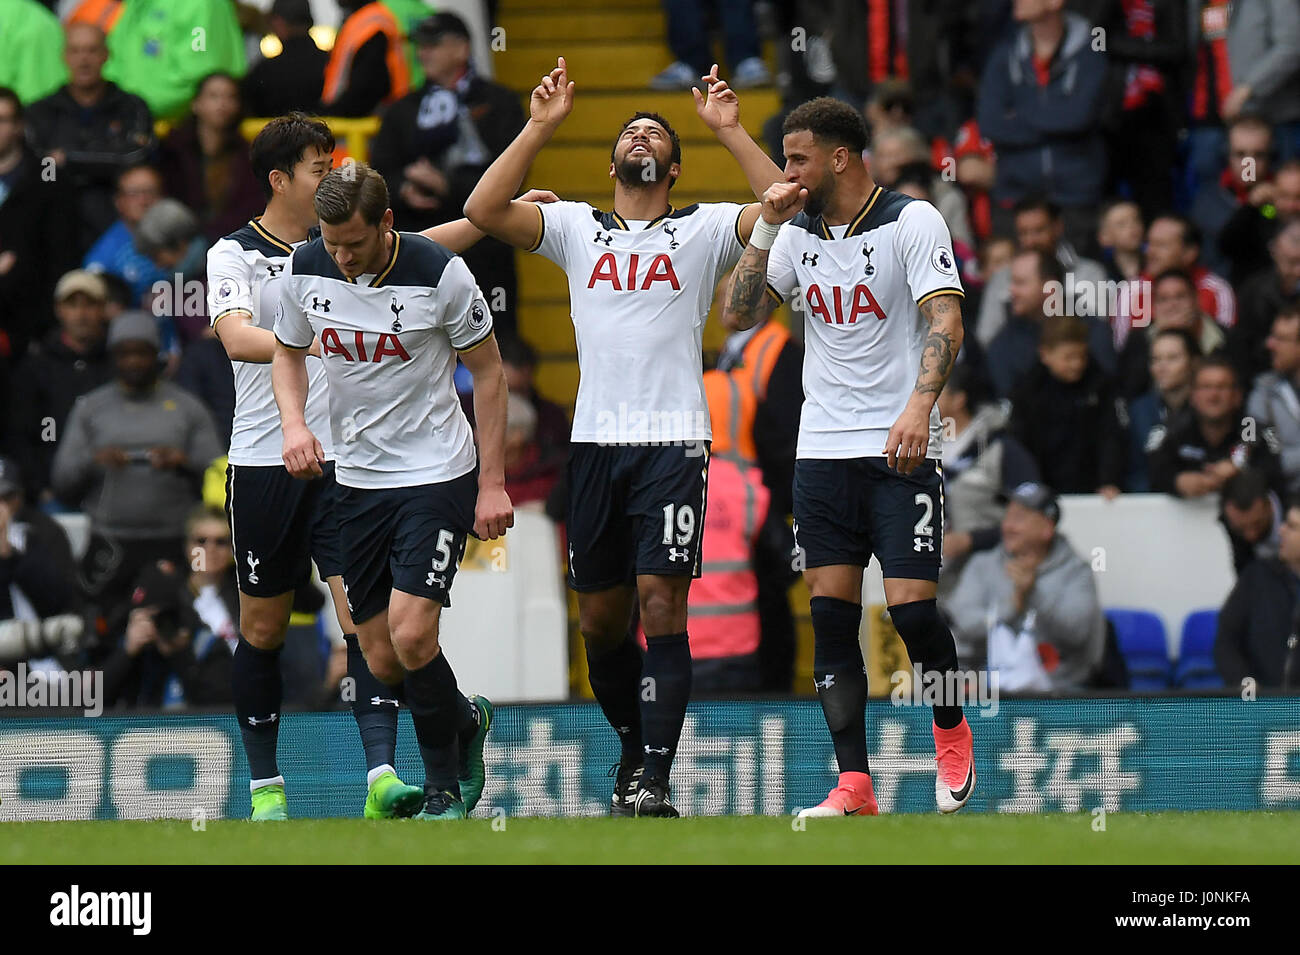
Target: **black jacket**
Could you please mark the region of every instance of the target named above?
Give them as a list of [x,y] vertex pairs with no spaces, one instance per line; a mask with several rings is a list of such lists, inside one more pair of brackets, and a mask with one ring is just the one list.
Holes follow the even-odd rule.
[[65,343],[59,330],[54,329],[38,344],[32,345],[16,370],[12,379],[8,441],[11,454],[16,459],[25,482],[28,500],[37,500],[41,492],[51,487],[50,472],[58,441],[76,399],[111,380],[113,376],[112,364],[103,343],[84,354],[75,351]]
[[53,518],[31,505],[19,510],[12,523],[23,543],[7,558],[0,558],[0,620],[12,618],[14,614],[10,588],[15,586],[41,618],[79,611],[82,595],[79,587],[77,569],[66,533]]
[[26,148],[8,194],[0,204],[0,254],[11,252],[15,258],[13,265],[0,275],[0,361],[7,351],[15,356],[21,355],[30,341],[40,338],[53,323],[52,301],[55,284],[64,273],[76,267],[80,259],[77,244],[77,215],[72,189],[62,176],[43,177],[41,159]]
[[149,160],[156,145],[151,114],[144,100],[108,82],[102,98],[94,107],[83,108],[73,99],[66,86],[31,105],[24,115],[30,142],[41,155],[60,149],[66,154],[66,162],[59,172],[67,174],[76,193],[82,218],[80,251],[84,251],[119,218],[113,204],[116,177],[126,167]]
[[1300,289],[1283,290],[1276,268],[1270,263],[1267,269],[1254,275],[1238,288],[1238,308],[1236,324],[1227,332],[1226,353],[1236,366],[1244,387],[1272,366],[1265,343],[1274,318],[1283,305],[1300,302]]
[[244,102],[249,115],[259,117],[275,117],[296,110],[312,112],[320,101],[329,54],[319,49],[309,35],[286,37],[281,54],[275,57],[261,60],[248,72],[243,85]]
[[1044,482],[1059,493],[1092,493],[1104,485],[1122,486],[1125,475],[1127,434],[1121,417],[1124,413],[1115,391],[1095,362],[1091,361],[1083,377],[1078,383],[1066,384],[1053,377],[1041,362],[1029,371],[1013,398],[1013,410],[1008,429],[1034,457]]
[[1177,494],[1176,481],[1178,474],[1191,471],[1200,472],[1208,464],[1230,459],[1240,468],[1248,467],[1260,471],[1267,477],[1271,488],[1280,492],[1283,485],[1276,437],[1271,428],[1257,425],[1253,440],[1246,440],[1242,437],[1243,427],[1230,430],[1225,440],[1215,445],[1208,444],[1195,413],[1186,413],[1168,425],[1156,425],[1149,438],[1148,467],[1151,492]]
[[1300,586],[1300,579],[1280,560],[1269,558],[1255,561],[1244,569],[1220,613],[1214,651],[1217,668],[1228,686],[1238,686],[1245,677],[1253,677],[1261,688],[1282,687],[1287,638],[1295,632]]

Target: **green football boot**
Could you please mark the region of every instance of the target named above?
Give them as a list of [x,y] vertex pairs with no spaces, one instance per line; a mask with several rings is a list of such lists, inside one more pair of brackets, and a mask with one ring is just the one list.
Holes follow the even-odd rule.
[[436,821],[457,820],[463,820],[467,818],[465,803],[459,798],[446,791],[441,791],[428,794],[424,800],[423,808],[414,818],[418,820],[432,820]]
[[422,788],[405,784],[391,771],[386,771],[376,778],[369,787],[363,813],[365,819],[378,819],[407,818],[419,812],[424,802],[424,793]]
[[483,753],[485,739],[491,727],[494,711],[492,703],[485,697],[475,694],[468,698],[478,711],[479,715],[478,727],[470,739],[461,746],[458,779],[467,814],[472,812],[480,800],[485,784],[485,765]]
[[272,784],[257,788],[251,792],[252,812],[249,821],[286,821],[288,817],[286,797],[283,784]]

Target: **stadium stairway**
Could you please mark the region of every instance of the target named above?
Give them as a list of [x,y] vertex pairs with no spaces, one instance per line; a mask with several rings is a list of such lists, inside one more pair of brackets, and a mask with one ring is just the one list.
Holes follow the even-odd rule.
[[[696,201],[751,201],[752,196],[735,162],[696,116],[691,92],[649,92],[648,81],[673,60],[665,41],[666,25],[659,0],[620,0],[615,10],[607,0],[503,0],[497,15],[505,47],[494,54],[496,80],[518,91],[525,100],[542,75],[555,66],[556,55],[564,55],[575,86],[575,109],[531,170],[525,186],[551,189],[565,199],[584,201],[608,210],[612,200],[612,185],[607,175],[610,147],[621,124],[638,109],[664,114],[682,138],[683,172],[673,191],[673,204],[678,208]],[[540,256],[518,253],[520,334],[539,352],[537,383],[540,394],[572,410],[578,383],[575,338],[569,317],[567,288],[562,271]],[[780,108],[775,88],[741,91],[742,121],[753,136],[760,137],[762,124]],[[725,336],[714,314],[705,331],[705,349],[717,350]]]

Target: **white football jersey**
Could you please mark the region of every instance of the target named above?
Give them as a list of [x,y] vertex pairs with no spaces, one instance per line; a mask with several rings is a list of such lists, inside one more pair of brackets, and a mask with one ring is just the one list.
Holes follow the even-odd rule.
[[[281,279],[293,249],[305,243],[290,244],[272,235],[256,219],[215,243],[207,253],[208,307],[211,325],[233,312],[247,312],[256,327],[272,330]],[[282,442],[279,414],[272,390],[270,364],[232,360],[235,389],[235,407],[228,461],[239,466],[282,466]],[[333,448],[328,429],[328,395],[323,362],[308,356],[309,387],[306,414],[307,424],[320,438],[327,460],[333,460]]]
[[[798,288],[805,317],[804,401],[796,456],[804,458],[844,458],[883,456],[888,435],[914,391],[928,325],[918,306],[940,294],[964,295],[945,222],[932,205],[877,186],[866,204],[847,226],[831,226],[802,212],[782,227],[770,251],[767,274],[769,292],[783,302]],[[941,458],[941,424],[936,402],[930,421],[929,458]]]
[[319,238],[294,251],[284,282],[274,333],[283,344],[303,349],[318,335],[330,391],[330,418],[336,454],[336,478],[341,485],[359,488],[408,487],[448,481],[472,471],[477,459],[471,429],[453,383],[457,351],[466,352],[490,339],[493,329],[490,311],[466,264],[446,248],[416,233],[394,233],[392,256],[383,270],[364,284],[344,277]]
[[566,271],[577,344],[580,378],[572,432],[573,442],[638,445],[711,440],[710,418],[702,382],[702,332],[719,279],[734,267],[745,246],[738,233],[742,205],[730,203],[693,204],[633,229],[618,214],[602,212],[586,203],[565,201],[537,205],[541,213],[540,234],[530,251],[541,253]]

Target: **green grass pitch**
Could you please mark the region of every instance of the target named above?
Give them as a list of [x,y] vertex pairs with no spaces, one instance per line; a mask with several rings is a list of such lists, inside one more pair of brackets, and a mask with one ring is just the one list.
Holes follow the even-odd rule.
[[254,824],[242,821],[214,821],[198,832],[185,821],[0,823],[0,864],[220,864],[347,863],[351,864],[546,863],[845,863],[849,864],[902,863],[1300,863],[1299,812],[1173,812],[1149,814],[1114,812],[1105,815],[1105,831],[1096,831],[1092,814],[1008,815],[901,815],[862,819],[809,820],[801,832],[790,817],[703,817],[678,820],[498,818],[449,823],[333,819]]

